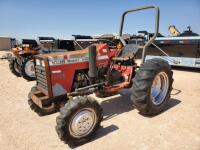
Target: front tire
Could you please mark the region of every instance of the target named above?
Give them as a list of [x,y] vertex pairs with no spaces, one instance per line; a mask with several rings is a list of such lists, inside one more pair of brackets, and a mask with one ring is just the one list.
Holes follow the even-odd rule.
[[173,77],[172,79],[173,73],[170,66],[165,60],[161,59],[150,59],[152,60],[147,60],[140,68],[137,72],[133,80],[133,84],[131,90],[132,90],[132,94],[131,99],[136,108],[138,109],[141,114],[148,115],[155,115],[162,111],[166,106],[170,98],[170,94],[172,89]]
[[15,76],[20,77],[21,75],[20,74],[19,67],[17,63],[17,59],[15,58],[14,58],[10,60],[9,63],[9,68],[10,70]]
[[95,132],[100,126],[100,123],[102,119],[102,109],[96,100],[90,97],[76,97],[75,99],[68,101],[64,107],[60,109],[60,114],[56,119],[57,124],[56,127],[56,131],[60,139],[66,143],[70,145],[75,145],[84,143],[88,141]]
[[31,90],[28,95],[28,103],[32,111],[36,112],[39,116],[43,116],[51,114],[56,112],[57,110],[55,107],[54,103],[53,102],[50,106],[43,108],[41,108],[34,103],[31,98],[31,93],[35,92],[37,91],[37,87],[35,86],[34,85],[31,89]]

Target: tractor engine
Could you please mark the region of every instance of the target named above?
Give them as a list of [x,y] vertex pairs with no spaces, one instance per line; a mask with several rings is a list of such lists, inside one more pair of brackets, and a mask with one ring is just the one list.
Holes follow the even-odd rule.
[[73,90],[74,91],[79,88],[81,88],[87,86],[88,86],[89,82],[88,84],[87,74],[84,72],[80,72],[76,74],[74,78],[73,87],[72,86]]
[[[122,79],[122,75],[119,69],[112,68],[109,66],[105,68],[98,68],[96,62],[97,62],[96,57],[97,59],[96,54],[96,48],[95,46],[91,46],[89,49],[89,69],[88,76],[89,74],[90,84],[92,84],[99,83],[107,81],[112,82],[120,81]],[[106,75],[108,76],[105,76]]]

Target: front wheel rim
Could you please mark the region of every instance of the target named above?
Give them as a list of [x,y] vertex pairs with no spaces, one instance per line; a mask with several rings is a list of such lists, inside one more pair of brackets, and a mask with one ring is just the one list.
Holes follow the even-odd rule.
[[69,124],[69,131],[72,136],[76,138],[79,138],[84,137],[90,134],[93,130],[97,122],[97,118],[96,113],[92,108],[84,108],[80,110],[79,110],[72,118]]
[[165,99],[168,92],[169,84],[169,79],[168,75],[164,72],[161,72],[157,74],[154,79],[152,84],[151,91],[151,99],[154,105],[156,105],[156,106],[161,104]]
[[34,64],[32,60],[29,60],[25,65],[25,73],[30,77],[35,77],[35,75]]

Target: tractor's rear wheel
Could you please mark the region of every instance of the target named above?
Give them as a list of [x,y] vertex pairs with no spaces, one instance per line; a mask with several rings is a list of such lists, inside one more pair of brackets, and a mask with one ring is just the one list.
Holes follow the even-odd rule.
[[34,85],[31,89],[31,90],[28,95],[28,103],[31,109],[32,110],[38,114],[39,116],[43,116],[51,114],[56,112],[57,110],[54,104],[53,103],[50,105],[44,108],[41,108],[34,103],[31,98],[31,94],[32,92],[36,92],[37,91],[37,87],[35,86]]
[[31,81],[35,80],[35,73],[33,60],[31,56],[27,57],[21,59],[23,59],[22,62],[20,72],[21,72],[21,76],[25,79],[29,81]]
[[173,77],[172,79],[173,73],[170,66],[165,60],[159,59],[151,59],[144,63],[137,72],[133,80],[133,84],[131,90],[132,90],[132,94],[131,99],[133,102],[135,106],[139,111],[141,114],[150,115],[155,115],[162,111],[166,106],[170,98],[170,94],[172,89]]
[[20,73],[19,69],[16,58],[14,58],[10,60],[9,63],[9,68],[10,70],[15,76],[20,77],[21,76]]
[[60,109],[60,114],[56,119],[57,124],[56,126],[56,130],[58,135],[61,140],[70,145],[75,145],[84,143],[88,141],[95,132],[100,126],[100,123],[102,119],[102,109],[96,100],[90,97],[77,97],[72,100],[70,100],[66,103],[64,107]]

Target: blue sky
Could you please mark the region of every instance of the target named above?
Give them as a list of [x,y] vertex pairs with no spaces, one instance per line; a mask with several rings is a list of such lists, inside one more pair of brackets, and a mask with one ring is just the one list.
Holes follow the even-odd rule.
[[[174,25],[182,32],[189,25],[191,26],[194,32],[200,33],[200,0],[98,0],[100,1],[94,0],[0,0],[0,36],[9,36],[19,38],[36,38],[39,36],[52,36],[58,38],[67,38],[74,34],[85,34],[90,35],[108,33],[118,33],[121,14],[125,10],[151,4],[158,5],[160,8],[161,13],[160,18],[160,32],[165,35],[169,35],[167,30],[169,25]],[[129,15],[126,19],[124,32],[135,33],[139,30],[146,30],[152,32],[154,28],[153,19],[154,12],[150,10],[151,11],[147,11]]]

